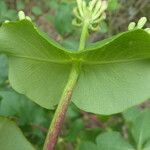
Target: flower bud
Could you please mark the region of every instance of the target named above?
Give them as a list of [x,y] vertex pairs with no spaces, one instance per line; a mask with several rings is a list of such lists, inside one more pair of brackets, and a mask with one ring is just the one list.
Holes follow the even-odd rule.
[[138,21],[137,26],[138,29],[142,29],[146,23],[147,22],[147,18],[145,17],[143,17]]
[[150,34],[150,28],[146,28],[145,31]]
[[6,23],[11,22],[9,20],[5,20],[4,23]]
[[[140,18],[137,24],[137,26],[135,22],[131,22],[128,27],[128,29],[129,31],[135,29],[142,29],[146,23],[147,22],[147,18],[145,17],[141,17],[143,18]],[[150,28],[145,28],[147,29],[143,29],[150,34]]]
[[129,31],[134,29],[136,25],[136,23],[135,22],[131,22],[128,27],[128,29]]
[[25,19],[25,13],[23,11],[19,11],[18,16],[19,16],[19,20],[21,20]]
[[25,18],[30,21],[32,21],[30,17],[28,16],[25,17]]

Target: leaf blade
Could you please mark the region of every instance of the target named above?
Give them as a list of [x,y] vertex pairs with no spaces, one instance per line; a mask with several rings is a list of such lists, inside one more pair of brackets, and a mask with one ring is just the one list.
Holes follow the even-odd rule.
[[[47,38],[43,37],[43,35],[30,21],[26,20],[22,20],[22,21],[6,23],[4,23],[0,29],[0,35],[1,33],[0,40],[0,53],[4,53],[17,57],[24,57],[29,59],[31,58],[39,60],[44,61],[44,60],[49,62],[50,61],[55,63],[59,63],[68,62],[70,59],[70,57],[66,51],[54,41],[49,39],[49,41]],[[8,42],[9,44],[9,45],[7,44]]]
[[130,107],[134,105],[136,105],[148,99],[149,98],[150,84],[149,85],[150,79],[150,69],[149,71],[150,64],[150,60],[145,60],[147,61],[130,62],[126,63],[121,63],[102,65],[94,65],[96,66],[91,65],[87,66],[86,64],[83,68],[83,69],[80,74],[80,77],[74,91],[72,100],[76,105],[76,106],[85,111],[86,111],[98,114],[102,114],[107,115],[117,113],[125,110]]
[[[96,47],[94,46],[88,48],[81,52],[72,52],[65,49],[43,36],[43,34],[36,29],[31,22],[25,20],[16,22],[4,24],[0,30],[0,53],[4,52],[9,55],[10,59],[9,79],[14,89],[21,93],[26,95],[31,99],[43,107],[50,109],[54,108],[54,106],[58,104],[60,96],[67,82],[70,70],[74,62],[82,64],[81,73],[75,91],[74,90],[72,101],[80,108],[90,112],[106,114],[117,113],[127,108],[140,103],[149,97],[148,90],[150,90],[150,86],[148,84],[149,80],[149,66],[146,59],[149,59],[150,47],[150,36],[144,30],[136,30],[122,33],[110,39],[98,43]],[[117,103],[123,103],[119,109]],[[86,97],[88,101],[80,101]],[[139,98],[135,93],[135,91],[139,93]],[[144,91],[146,88],[146,92],[141,93],[140,91]],[[105,94],[100,95],[100,91]],[[110,90],[107,86],[107,83],[110,87]],[[126,96],[129,90],[131,89],[128,95]],[[120,96],[123,92],[123,98]],[[126,81],[122,78],[127,78]],[[93,104],[93,99],[96,99]],[[116,86],[112,83],[115,82]],[[100,75],[103,78],[99,78]]]
[[98,149],[107,150],[109,149],[114,150],[121,150],[119,149],[126,150],[134,150],[134,149],[128,142],[123,139],[123,137],[121,137],[120,133],[116,132],[107,132],[105,133],[104,133],[99,136],[98,136],[96,141],[97,143]]
[[68,53],[64,50],[62,50],[60,46],[51,40],[48,41],[45,37],[43,37],[42,33],[37,30],[30,21],[24,20],[23,21],[6,23],[0,29],[0,53],[6,53],[9,57],[9,78],[10,82],[14,89],[20,93],[24,94],[31,99],[43,107],[50,109],[52,109],[58,104],[59,100],[68,78],[70,71],[72,65],[67,62],[70,62],[70,57]]
[[[116,63],[132,61],[140,60],[149,58],[150,56],[150,35],[146,32],[142,30],[136,30],[132,31],[124,32],[113,37],[107,40],[101,41],[95,44],[95,47],[94,44],[88,48],[84,49],[86,50],[82,52],[81,53],[83,59],[83,63],[88,64],[101,64]],[[142,50],[141,48],[142,46]]]
[[133,122],[133,129],[132,127],[131,132],[134,138],[137,145],[137,148],[140,148],[138,149],[142,148],[144,149],[145,147],[145,149],[149,147],[150,137],[150,131],[149,127],[150,121],[150,110],[148,109],[147,109],[143,111],[138,118],[136,118]]
[[20,147],[23,150],[34,150],[33,146],[29,143],[23,135],[19,128],[11,121],[6,118],[2,117],[0,117],[0,149],[3,150],[9,150],[7,149],[16,150],[20,150]]

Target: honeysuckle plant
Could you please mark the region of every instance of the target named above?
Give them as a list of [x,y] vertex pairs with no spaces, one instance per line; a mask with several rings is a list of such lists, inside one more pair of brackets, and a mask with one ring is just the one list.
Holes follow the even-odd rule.
[[107,1],[103,0],[91,0],[88,5],[84,0],[77,0],[77,7],[73,10],[75,17],[72,24],[82,28],[79,49],[75,51],[72,51],[61,46],[48,37],[36,27],[36,25],[31,21],[30,17],[26,16],[23,12],[19,12],[19,21],[13,22],[5,21],[0,28],[0,53],[3,53],[7,55],[9,59],[9,80],[12,87],[18,92],[23,94],[42,107],[49,109],[56,109],[55,114],[50,126],[44,146],[43,150],[53,150],[56,144],[65,116],[68,107],[71,101],[80,109],[91,113],[107,115],[121,112],[126,109],[134,105],[136,105],[146,100],[150,97],[150,38],[149,29],[141,29],[145,23],[144,19],[140,20],[137,26],[133,23],[129,25],[129,31],[121,33],[110,38],[93,44],[87,47],[86,42],[88,36],[91,31],[96,31],[100,29],[99,23],[106,18],[105,10],[107,9]]

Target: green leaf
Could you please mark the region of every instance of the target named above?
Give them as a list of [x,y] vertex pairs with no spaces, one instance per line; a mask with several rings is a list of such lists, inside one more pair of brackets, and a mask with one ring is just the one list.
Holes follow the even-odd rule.
[[7,7],[7,3],[3,1],[0,1],[0,22],[2,22],[6,20],[15,20],[17,15],[16,11],[12,9],[8,9]]
[[71,65],[66,63],[70,58],[67,52],[61,50],[59,46],[52,41],[48,41],[42,37],[40,33],[35,29],[34,29],[32,24],[28,21],[24,21],[26,20],[16,23],[11,23],[5,24],[0,30],[0,52],[6,52],[9,56],[9,79],[14,89],[19,92],[26,95],[40,105],[46,108],[50,108],[51,110],[54,106],[58,104],[61,95],[64,87],[65,87],[68,77],[70,71]]
[[133,128],[131,130],[133,136],[136,142],[137,148],[138,149],[144,149],[144,150],[149,148],[150,150],[150,126],[149,128],[150,122],[150,110],[146,110],[144,111],[143,111],[139,117],[137,119],[133,121]]
[[147,100],[150,96],[150,83],[149,85],[150,79],[150,63],[149,59],[150,53],[150,35],[145,32],[141,30],[135,30],[135,31],[123,33],[107,41],[105,41],[106,43],[101,42],[94,47],[88,48],[83,52],[81,52],[79,56],[83,59],[83,63],[82,68],[78,82],[77,86],[75,88],[73,95],[73,102],[81,109],[89,112],[101,114],[108,114],[117,113],[122,111],[145,100]]
[[143,150],[149,150],[150,148],[150,140],[147,142],[146,143],[144,147]]
[[0,84],[1,84],[7,79],[8,71],[8,67],[7,60],[6,56],[2,55],[0,57]]
[[[94,148],[91,150],[136,150],[149,150],[150,148],[150,127],[149,129],[150,121],[150,109],[147,109],[140,113],[136,118],[136,120],[133,116],[132,119],[130,117],[130,121],[132,122],[132,127],[128,130],[131,131],[132,136],[131,136],[135,142],[135,145],[132,141],[133,146],[129,143],[130,135],[129,133],[129,138],[127,142],[122,136],[121,136],[119,132],[106,132],[99,135],[96,140],[96,144],[89,142],[81,142],[80,149],[88,150],[88,146],[92,146]],[[134,111],[135,113],[135,109],[131,109],[130,114]]]
[[59,3],[55,0],[48,1],[46,0],[45,3],[45,4],[49,9],[54,10],[58,9],[59,5]]
[[24,150],[34,150],[33,146],[28,142],[24,136],[21,131],[16,125],[15,123],[11,121],[6,118],[0,117],[0,149],[3,150],[21,150],[19,149]]
[[102,129],[98,127],[96,128],[88,128],[81,131],[79,135],[80,135],[81,140],[86,141],[93,141],[94,142],[96,137],[100,134],[101,131],[102,133]]
[[51,40],[47,38],[30,22],[26,20],[22,21],[6,23],[0,28],[0,53],[6,53],[9,57],[9,63],[10,67],[9,72],[9,79],[12,86],[16,91],[26,95],[35,102],[44,107],[50,109],[54,108],[58,103],[68,79],[72,65],[72,64],[77,63],[82,64],[78,81],[73,94],[72,100],[79,108],[89,112],[100,114],[109,114],[121,112],[129,107],[140,103],[150,97],[150,68],[150,35],[142,30],[135,30],[122,33],[109,39],[97,43],[87,48],[83,52],[70,51],[63,48]]
[[94,148],[91,150],[134,150],[134,148],[126,141],[121,137],[120,133],[114,132],[108,132],[104,133],[97,137],[95,146],[94,143],[88,142],[85,143],[84,141],[82,145],[81,143],[80,149],[83,150],[81,149],[85,150],[89,150],[88,146],[89,147],[90,147]]
[[133,122],[133,120],[134,120],[138,117],[140,116],[141,112],[141,111],[138,107],[134,107],[129,109],[128,109],[122,113],[124,118],[126,122]]
[[84,123],[82,119],[77,119],[73,121],[73,124],[69,123],[72,125],[69,126],[69,130],[67,135],[65,139],[69,141],[75,141],[77,139],[78,135],[84,128]]
[[77,50],[78,48],[79,42],[77,41],[73,38],[74,39],[69,39],[63,40],[61,44],[63,44],[61,45],[68,49],[73,50]]
[[110,114],[120,112],[134,105],[138,104],[143,101],[149,98],[150,83],[150,69],[149,71],[150,62],[148,61],[136,61],[134,62],[130,61],[132,62],[120,63],[116,63],[104,65],[94,65],[83,66],[82,71],[73,95],[73,101],[79,108],[89,112],[104,114]]
[[132,123],[131,129],[130,127],[129,130],[131,132],[133,140],[135,141],[135,145],[136,149],[146,150],[150,149],[150,127],[149,129],[150,121],[150,109],[147,109],[143,111],[141,111],[136,108],[131,108],[133,109],[130,109],[124,113],[123,113],[126,120],[130,122],[131,123]]
[[42,14],[42,10],[39,8],[41,7],[35,6],[32,8],[32,13],[38,16]]
[[107,33],[109,29],[108,30],[108,26],[106,22],[104,21],[103,20],[100,24],[100,32],[105,33]]
[[11,10],[7,10],[7,11],[3,16],[4,19],[7,20],[16,20],[17,16],[17,12],[15,10],[9,9]]
[[6,2],[2,1],[0,1],[0,15],[1,15],[7,12],[7,7]]
[[80,146],[79,150],[98,150],[95,144],[89,141],[85,141],[87,142],[82,142],[80,145]]
[[80,112],[78,108],[72,103],[71,103],[68,108],[67,112],[66,117],[68,117],[72,119],[78,118],[80,116]]
[[47,120],[45,116],[44,111],[41,107],[38,106],[34,103],[30,101],[24,96],[15,92],[16,91],[0,91],[0,95],[2,98],[0,106],[0,115],[8,117],[10,117],[14,116],[19,118],[19,123],[20,125],[33,124],[41,124],[46,122]]
[[120,133],[114,132],[109,132],[102,134],[99,136],[97,138],[96,143],[97,141],[97,146],[99,150],[101,149],[102,150],[134,150],[134,149],[128,142],[124,140],[122,136],[121,137]]
[[113,11],[117,10],[119,8],[119,4],[118,0],[109,0],[108,3],[109,1],[108,6],[108,10]]
[[71,33],[73,31],[72,20],[72,9],[71,5],[70,5],[63,3],[59,5],[58,10],[55,17],[56,18],[55,21],[55,26],[58,32],[63,35],[67,33]]
[[[99,65],[108,64],[129,62],[136,61],[136,60],[139,61],[144,59],[148,59],[150,56],[150,46],[148,43],[150,40],[150,34],[147,33],[142,30],[134,30],[132,31],[124,32],[106,40],[98,42],[87,48],[80,54],[82,58],[83,58],[85,63],[90,65],[92,64]],[[141,45],[143,46],[141,50]]]
[[17,4],[17,10],[23,10],[25,7],[25,3],[21,1],[17,1],[16,6]]

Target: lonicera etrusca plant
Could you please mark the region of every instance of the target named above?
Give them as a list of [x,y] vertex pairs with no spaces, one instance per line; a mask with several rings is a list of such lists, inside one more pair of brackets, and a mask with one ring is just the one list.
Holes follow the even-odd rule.
[[75,17],[73,24],[79,27],[82,27],[82,31],[80,40],[79,49],[75,51],[71,51],[62,47],[58,44],[46,36],[43,32],[39,31],[28,16],[25,16],[23,12],[19,12],[19,21],[13,22],[5,21],[0,29],[0,53],[6,54],[9,58],[9,79],[12,86],[16,91],[25,95],[41,106],[48,109],[54,109],[58,105],[53,119],[50,126],[44,146],[44,150],[53,150],[56,144],[65,116],[68,107],[71,101],[78,107],[83,110],[97,114],[104,114],[106,115],[120,112],[149,98],[150,96],[150,38],[149,29],[141,29],[145,23],[145,18],[140,19],[137,25],[134,23],[129,24],[129,31],[121,33],[110,38],[91,45],[87,47],[86,42],[90,32],[100,30],[99,25],[102,20],[106,18],[105,10],[107,9],[107,1],[97,0],[91,0],[88,5],[84,0],[77,0],[77,7],[73,10]]

